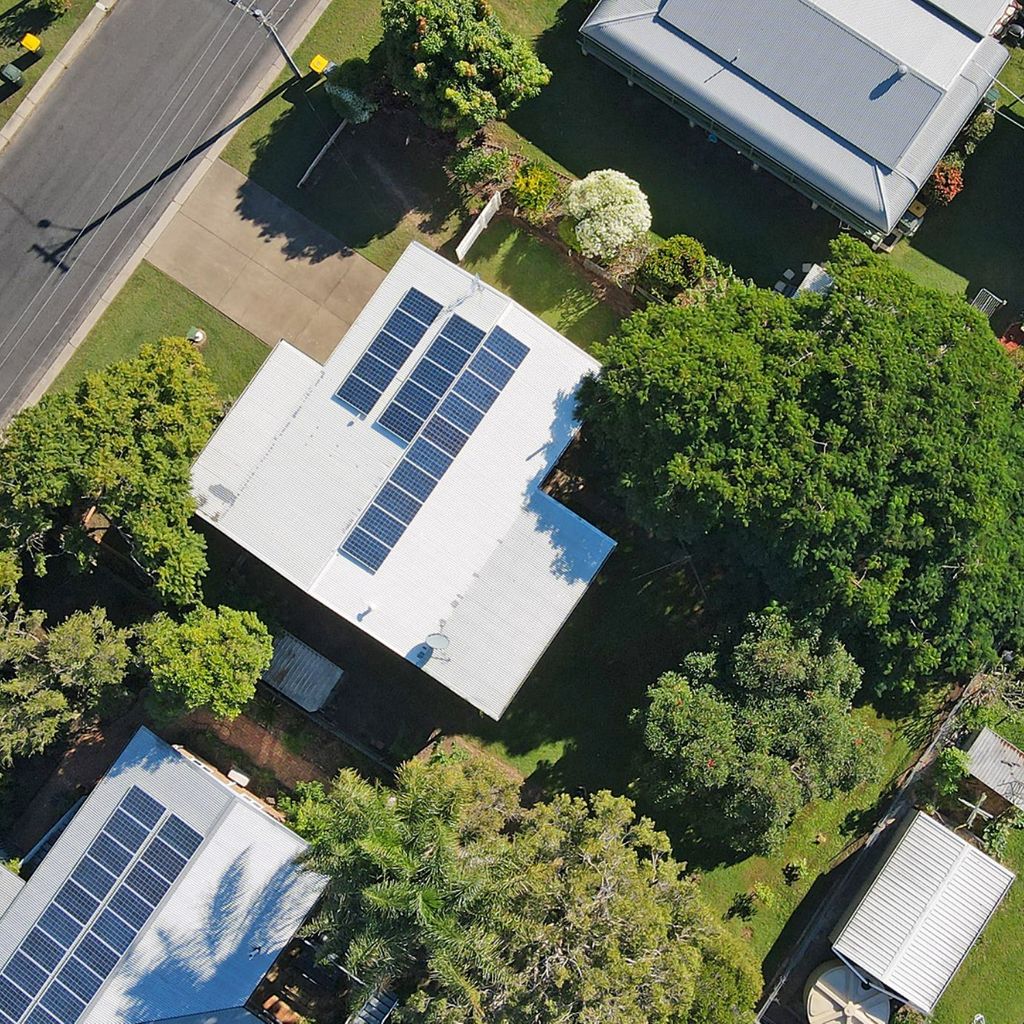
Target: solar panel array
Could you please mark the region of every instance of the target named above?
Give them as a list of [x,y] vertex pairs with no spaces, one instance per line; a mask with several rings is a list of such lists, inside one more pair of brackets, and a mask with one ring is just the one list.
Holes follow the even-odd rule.
[[441,304],[414,288],[408,291],[336,393],[337,398],[361,413],[368,414],[411,354],[441,310]]
[[[455,332],[463,340],[461,345],[450,344],[448,348],[460,350],[460,363],[446,366],[430,357],[433,345],[378,422],[412,444],[343,543],[340,549],[373,574],[381,565],[529,352],[529,348],[502,328],[494,328],[479,347],[483,332],[457,317],[451,319],[459,322]],[[425,393],[402,401],[402,394],[413,380]],[[407,418],[384,421],[393,408],[400,409]],[[420,403],[413,410],[412,401]]]
[[137,786],[132,786],[41,916],[0,971],[0,1024],[75,1024],[201,844],[202,836]]

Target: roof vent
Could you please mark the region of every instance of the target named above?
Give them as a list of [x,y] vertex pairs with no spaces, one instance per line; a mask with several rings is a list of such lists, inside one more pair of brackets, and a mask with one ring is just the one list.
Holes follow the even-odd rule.
[[909,67],[905,64],[898,64],[897,75],[900,77],[907,75],[909,71]]

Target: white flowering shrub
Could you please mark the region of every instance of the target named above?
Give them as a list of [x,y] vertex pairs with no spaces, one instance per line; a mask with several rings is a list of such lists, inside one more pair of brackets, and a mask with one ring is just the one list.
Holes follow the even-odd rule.
[[607,169],[592,172],[583,179],[572,183],[566,196],[566,210],[575,222],[575,236],[580,250],[586,257],[610,260],[624,247],[648,231],[651,225],[651,214],[647,198],[637,183],[622,172]]
[[362,124],[370,120],[377,108],[375,104],[350,88],[333,81],[329,77],[325,86],[325,90],[334,108],[341,118],[348,121],[350,125]]

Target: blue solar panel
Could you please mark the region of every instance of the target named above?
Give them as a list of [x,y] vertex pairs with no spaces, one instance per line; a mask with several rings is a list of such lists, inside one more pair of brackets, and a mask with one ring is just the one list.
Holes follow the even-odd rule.
[[104,910],[93,925],[91,931],[119,954],[128,949],[138,930],[127,924],[108,910]]
[[190,858],[196,851],[202,843],[202,836],[174,814],[159,829],[157,836],[186,858]]
[[390,478],[391,482],[403,489],[421,501],[425,501],[436,485],[436,480],[421,471],[404,458],[396,467]]
[[410,376],[410,379],[439,397],[445,393],[455,379],[454,375],[436,364],[424,357],[417,366]]
[[372,506],[364,513],[359,522],[360,527],[390,547],[394,545],[404,532],[405,525],[397,521],[375,505]]
[[380,396],[380,392],[373,388],[368,384],[356,377],[350,376],[336,393],[339,399],[363,414],[368,414]]
[[435,300],[430,298],[417,289],[411,288],[398,306],[427,325],[434,321],[442,308],[441,304]]
[[76,939],[81,930],[81,925],[69,915],[52,904],[40,917],[38,924],[49,936],[59,944],[68,945]]
[[113,951],[90,932],[83,938],[76,951],[76,956],[101,976],[106,977],[116,965],[119,955]]
[[489,383],[494,385],[500,392],[512,377],[514,371],[507,365],[484,349],[476,354],[469,367],[479,376]]
[[422,323],[413,319],[403,312],[396,310],[383,325],[382,330],[391,336],[400,340],[411,348],[415,347],[425,334],[426,328]]
[[129,850],[134,852],[140,848],[148,835],[148,831],[141,825],[118,809],[104,827],[105,831]]
[[37,927],[33,927],[22,942],[20,948],[37,963],[47,970],[52,970],[63,956],[64,950]]
[[462,369],[469,357],[469,353],[442,338],[438,338],[430,346],[427,355],[431,360],[453,373],[457,372]]
[[404,363],[412,351],[412,347],[382,332],[375,339],[368,348],[369,352],[397,371]]
[[441,416],[468,434],[472,433],[480,423],[484,414],[456,395],[449,395],[441,405],[438,411]]
[[421,507],[421,503],[397,488],[390,484],[385,484],[373,502],[402,522],[407,524],[412,520]]
[[13,1019],[17,1019],[24,1013],[32,999],[7,980],[0,978],[0,1009]]
[[342,550],[372,571],[376,571],[384,561],[390,549],[357,527],[352,532],[342,545]]
[[70,877],[90,894],[98,899],[102,899],[113,887],[116,882],[116,876],[103,868],[88,856],[75,868]]
[[47,1008],[60,1020],[66,1024],[73,1024],[85,1009],[85,1003],[62,985],[56,982],[50,984],[40,1001],[41,1005]]
[[90,846],[88,852],[89,856],[115,875],[120,875],[131,860],[131,853],[104,833],[100,833]]
[[138,895],[122,886],[114,895],[109,904],[109,909],[137,930],[142,928],[152,912],[153,907]]
[[120,807],[148,828],[153,828],[164,814],[166,808],[161,804],[136,786],[132,786],[121,802]]
[[484,412],[488,411],[500,392],[467,369],[460,377],[453,390],[457,394],[464,398]]
[[484,331],[457,315],[453,315],[441,331],[441,335],[470,352],[475,351],[484,336]]
[[28,994],[34,996],[40,991],[48,976],[48,972],[32,962],[29,958],[19,951],[15,953],[4,969],[3,976],[12,981]]
[[406,442],[411,441],[423,423],[423,419],[398,405],[392,402],[378,420],[378,424]]
[[136,893],[154,906],[158,904],[170,887],[170,882],[162,877],[144,864],[139,861],[130,871],[126,878],[125,883]]
[[439,446],[449,454],[453,456],[458,454],[468,439],[467,435],[450,424],[434,415],[423,430],[423,437]]
[[514,368],[518,368],[529,351],[528,347],[499,326],[492,330],[485,344],[485,348],[493,352]]
[[366,382],[379,391],[383,391],[395,376],[394,369],[371,354],[367,353],[362,356],[353,369],[352,374]]
[[27,1019],[25,1024],[62,1024],[55,1017],[42,1007],[37,1005]]
[[159,873],[173,882],[181,872],[187,862],[185,858],[176,852],[159,838],[154,837],[142,858],[143,863]]
[[54,898],[54,903],[83,924],[89,919],[99,906],[99,902],[73,881],[69,880],[61,886]]
[[73,956],[65,965],[57,976],[57,980],[87,1003],[96,993],[101,985],[103,980],[86,967]]
[[420,438],[413,443],[406,457],[411,462],[437,479],[441,478],[453,461],[451,457],[433,445]]
[[394,399],[405,408],[419,416],[421,421],[433,411],[438,400],[436,396],[410,380],[403,384]]

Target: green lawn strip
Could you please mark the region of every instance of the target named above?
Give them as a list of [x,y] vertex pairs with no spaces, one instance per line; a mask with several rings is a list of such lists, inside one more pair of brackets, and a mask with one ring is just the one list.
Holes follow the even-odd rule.
[[[855,713],[863,716],[886,738],[883,767],[879,782],[862,785],[849,794],[810,804],[795,819],[782,850],[771,857],[757,856],[704,872],[703,890],[712,907],[726,919],[726,926],[749,942],[755,955],[763,961],[766,978],[778,967],[779,954],[791,945],[817,906],[817,899],[804,900],[815,885],[843,861],[851,843],[873,826],[880,797],[911,760],[914,747],[897,723],[881,717],[869,708],[859,708]],[[753,915],[749,920],[726,916],[736,897],[749,892],[757,882],[770,887],[775,901],[771,906],[756,901]],[[808,866],[801,880],[787,886],[782,872],[787,864],[804,859]],[[776,945],[784,930],[788,933],[785,941]]]
[[889,257],[899,268],[907,272],[920,284],[942,291],[963,295],[966,291],[969,282],[963,277],[915,249],[911,241],[904,240],[899,242]]
[[1005,863],[1019,875],[1003,903],[997,911],[937,1006],[932,1019],[935,1024],[962,1024],[974,1020],[976,1014],[983,1014],[988,1024],[1019,1024],[1024,996],[1024,885],[1019,877],[1024,871],[1024,831],[1015,831],[1010,839]]
[[1024,117],[1024,106],[1012,98],[1010,91],[1018,96],[1024,97],[1024,49],[1016,48],[1011,51],[1010,59],[998,77],[1001,82],[1005,83],[1006,89],[999,89],[1001,109]]
[[[72,0],[71,10],[56,18],[38,2],[30,0],[0,0],[0,64],[14,62],[23,72],[26,81],[20,89],[14,90],[5,84],[0,90],[0,126],[7,121],[94,5],[93,0]],[[43,58],[35,59],[17,44],[26,33],[32,33],[42,40],[45,52]]]
[[91,372],[135,355],[145,343],[157,341],[166,336],[184,336],[192,326],[204,328],[209,339],[202,353],[223,399],[232,400],[242,391],[268,354],[269,349],[265,344],[159,270],[144,262],[139,266],[54,382],[53,389],[65,389],[73,386]]

